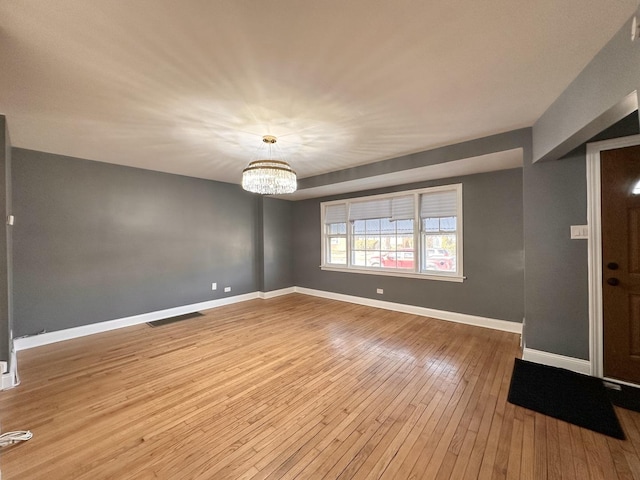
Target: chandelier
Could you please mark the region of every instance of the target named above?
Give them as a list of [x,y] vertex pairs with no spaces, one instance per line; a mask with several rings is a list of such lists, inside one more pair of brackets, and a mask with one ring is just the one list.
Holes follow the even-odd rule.
[[271,148],[277,141],[276,137],[266,134],[263,138],[263,142],[269,145],[269,159],[252,161],[243,171],[242,180],[242,185],[243,189],[253,193],[268,195],[274,195],[292,193],[296,191],[297,186],[296,173],[287,162],[278,160],[271,159]]

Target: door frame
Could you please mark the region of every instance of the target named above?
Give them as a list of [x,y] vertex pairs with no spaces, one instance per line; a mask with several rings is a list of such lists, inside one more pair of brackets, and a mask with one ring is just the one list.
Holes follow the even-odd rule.
[[[587,144],[586,167],[587,189],[588,256],[589,323],[589,344],[590,372],[592,376],[604,378],[603,369],[604,341],[603,334],[602,259],[601,204],[601,184],[600,171],[601,159],[600,152],[608,150],[640,145],[640,135],[633,135]],[[636,385],[615,379],[614,382],[631,385]]]

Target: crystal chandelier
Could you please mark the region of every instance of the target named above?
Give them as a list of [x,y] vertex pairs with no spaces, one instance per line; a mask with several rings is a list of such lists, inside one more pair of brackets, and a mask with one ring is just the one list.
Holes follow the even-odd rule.
[[[297,186],[296,173],[287,162],[270,159],[253,161],[243,170],[242,183],[242,188],[250,192],[266,195],[272,195],[292,193],[296,191]],[[271,159],[271,148],[277,141],[276,137],[269,135],[263,136],[263,142],[269,145],[269,156]]]

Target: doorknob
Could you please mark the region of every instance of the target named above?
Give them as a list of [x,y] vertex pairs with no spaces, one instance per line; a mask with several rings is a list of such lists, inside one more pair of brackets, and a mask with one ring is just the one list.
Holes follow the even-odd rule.
[[607,268],[611,270],[617,270],[619,266],[616,262],[611,262],[607,264]]
[[607,284],[612,285],[610,286],[615,286],[619,285],[619,279],[613,277],[607,279]]

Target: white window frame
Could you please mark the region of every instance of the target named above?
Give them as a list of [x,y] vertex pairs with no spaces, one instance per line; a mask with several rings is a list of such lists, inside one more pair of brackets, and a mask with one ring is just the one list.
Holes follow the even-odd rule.
[[[321,270],[377,275],[403,277],[454,282],[463,282],[465,278],[463,272],[463,205],[462,184],[458,183],[379,195],[375,195],[323,202],[320,203],[321,215]],[[352,243],[352,229],[347,218],[346,238],[347,250],[347,265],[339,265],[326,263],[326,253],[328,238],[325,222],[325,211],[327,206],[339,204],[346,204],[348,218],[349,205],[353,202],[392,198],[413,195],[414,199],[414,271],[398,270],[387,270],[375,267],[353,266],[351,257]],[[420,195],[439,191],[456,191],[456,197],[456,272],[421,272],[422,256],[422,221],[420,215]]]

